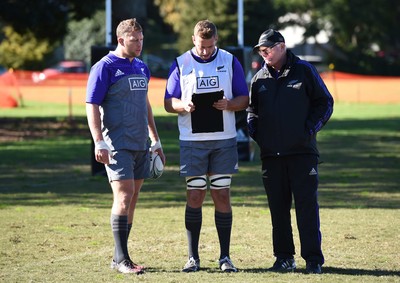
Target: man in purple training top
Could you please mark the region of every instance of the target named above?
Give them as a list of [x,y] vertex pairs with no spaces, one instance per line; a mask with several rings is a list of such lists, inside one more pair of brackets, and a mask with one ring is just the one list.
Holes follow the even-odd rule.
[[187,232],[189,258],[182,271],[187,272],[194,272],[200,270],[200,260],[198,248],[202,219],[202,206],[206,193],[208,180],[210,184],[210,191],[215,207],[215,222],[220,244],[219,268],[224,272],[236,272],[237,270],[230,259],[229,249],[232,224],[232,210],[230,200],[230,194],[231,176],[238,171],[238,159],[235,120],[235,112],[247,108],[249,99],[247,87],[242,67],[236,58],[226,51],[216,47],[218,38],[216,25],[207,20],[203,20],[196,24],[192,38],[194,47],[177,58],[172,66],[167,83],[164,105],[167,112],[178,114],[178,122],[180,134],[180,175],[186,177],[187,193],[187,201],[185,213],[185,224]]
[[120,22],[116,30],[118,44],[116,49],[105,56],[91,68],[87,86],[86,107],[88,123],[95,145],[95,157],[97,161],[105,164],[108,177],[113,193],[113,203],[111,213],[111,224],[115,247],[114,256],[110,267],[122,273],[130,273],[139,274],[144,272],[144,267],[133,262],[129,255],[127,242],[132,225],[135,208],[144,179],[150,176],[149,136],[151,140],[151,151],[157,151],[165,164],[165,157],[162,150],[153,115],[151,106],[147,95],[150,72],[147,66],[137,58],[141,54],[143,43],[143,37],[142,28],[135,18]]

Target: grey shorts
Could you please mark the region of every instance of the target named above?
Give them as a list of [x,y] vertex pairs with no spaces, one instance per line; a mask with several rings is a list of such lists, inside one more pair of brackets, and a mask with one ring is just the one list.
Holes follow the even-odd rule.
[[232,138],[234,139],[209,141],[180,141],[180,176],[201,176],[209,173],[218,174],[232,174],[238,172],[238,156],[236,138]]
[[110,164],[105,166],[107,172],[108,178],[110,182],[114,180],[123,180],[134,179],[136,180],[148,178],[150,177],[150,158],[149,151],[138,151],[122,150],[117,151],[113,151],[113,158],[116,164]]

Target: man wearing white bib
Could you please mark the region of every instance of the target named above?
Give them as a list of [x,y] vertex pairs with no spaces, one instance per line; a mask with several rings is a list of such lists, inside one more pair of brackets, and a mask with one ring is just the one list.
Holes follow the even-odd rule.
[[202,219],[202,205],[206,195],[208,184],[215,208],[215,221],[220,245],[219,268],[224,272],[236,272],[237,268],[233,264],[230,258],[230,241],[232,225],[232,210],[230,200],[230,194],[231,176],[238,171],[238,159],[235,120],[235,111],[247,109],[249,97],[243,69],[238,60],[230,53],[215,46],[218,38],[216,25],[207,20],[202,20],[196,24],[192,38],[194,47],[177,58],[171,67],[167,83],[164,103],[165,111],[172,113],[177,113],[180,136],[180,176],[186,177],[187,193],[187,200],[185,214],[185,223],[188,239],[188,254],[189,258],[182,271],[187,272],[194,272],[200,270],[200,260],[198,248]]

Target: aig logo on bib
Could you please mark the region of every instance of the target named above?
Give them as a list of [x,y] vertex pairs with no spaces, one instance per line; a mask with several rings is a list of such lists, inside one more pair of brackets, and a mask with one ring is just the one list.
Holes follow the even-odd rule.
[[211,77],[198,77],[197,80],[197,89],[206,89],[215,88],[219,88],[219,80],[218,76],[213,76]]
[[130,90],[147,90],[147,82],[145,78],[129,78],[129,82]]

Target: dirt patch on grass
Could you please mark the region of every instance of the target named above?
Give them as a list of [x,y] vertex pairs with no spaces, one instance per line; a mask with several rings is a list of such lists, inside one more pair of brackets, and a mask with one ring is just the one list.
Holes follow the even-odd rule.
[[86,119],[81,118],[72,120],[65,119],[65,120],[53,118],[0,118],[0,142],[32,140],[37,139],[61,136],[73,135],[74,136],[85,136],[90,137]]

